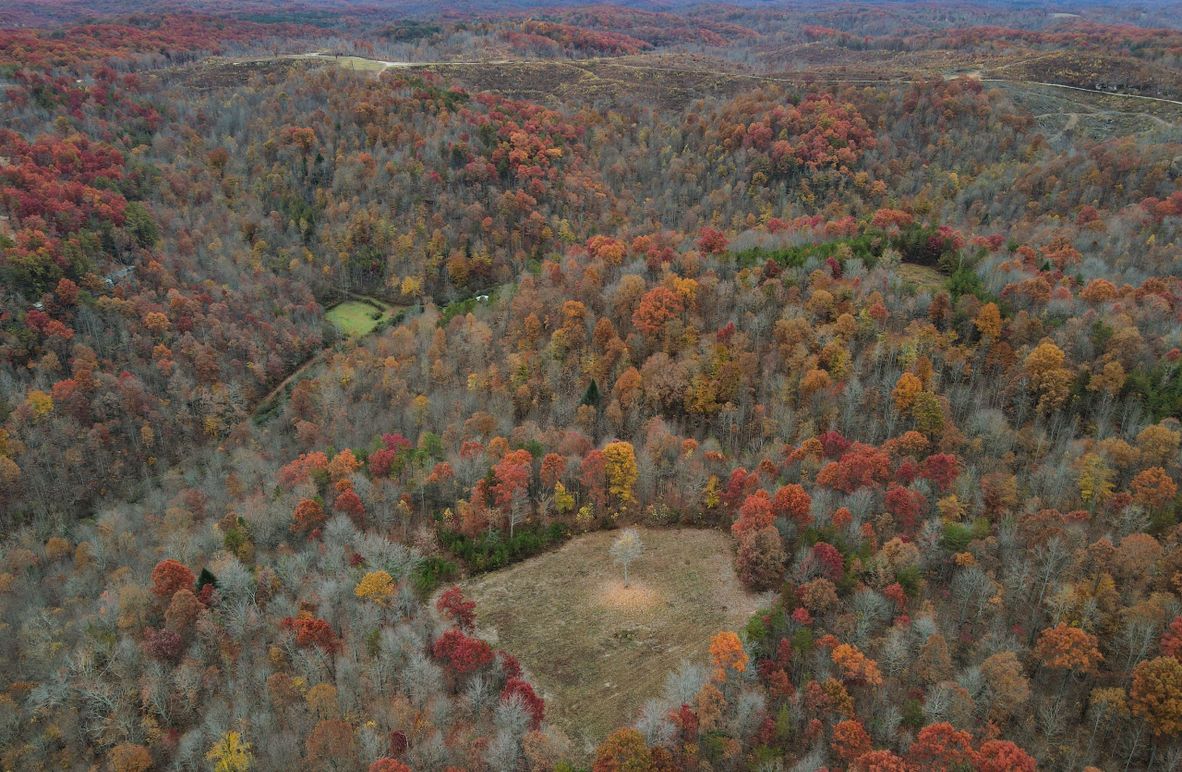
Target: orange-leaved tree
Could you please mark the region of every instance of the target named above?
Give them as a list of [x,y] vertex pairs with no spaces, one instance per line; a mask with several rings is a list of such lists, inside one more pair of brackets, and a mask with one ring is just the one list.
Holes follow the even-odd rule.
[[726,681],[728,674],[730,670],[740,673],[744,672],[748,663],[748,656],[738,635],[730,631],[723,631],[714,636],[710,645],[710,651],[713,668],[713,680],[720,682]]

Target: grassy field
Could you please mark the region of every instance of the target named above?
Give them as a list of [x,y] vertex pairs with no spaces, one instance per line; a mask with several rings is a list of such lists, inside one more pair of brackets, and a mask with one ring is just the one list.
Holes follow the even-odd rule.
[[385,70],[387,66],[385,62],[356,56],[342,56],[336,57],[329,55],[317,55],[319,56],[309,57],[334,61],[339,66],[345,69],[364,72],[381,72]]
[[720,531],[681,529],[643,530],[644,554],[630,568],[631,587],[624,588],[619,568],[609,559],[608,550],[617,532],[600,532],[577,538],[557,550],[468,582],[464,589],[476,602],[480,634],[516,655],[545,697],[547,720],[561,727],[575,742],[576,752],[587,755],[610,730],[633,719],[644,701],[661,694],[667,673],[686,660],[707,664],[709,639],[722,629],[738,630],[768,599],[745,592],[734,575],[729,537]]
[[392,312],[391,308],[380,309],[369,303],[355,300],[347,300],[333,307],[326,312],[326,318],[342,332],[352,337],[361,337],[372,331],[381,321],[389,316]]
[[906,282],[914,286],[917,290],[933,292],[937,292],[945,286],[945,281],[947,277],[934,268],[910,263],[900,263],[896,268],[897,274]]

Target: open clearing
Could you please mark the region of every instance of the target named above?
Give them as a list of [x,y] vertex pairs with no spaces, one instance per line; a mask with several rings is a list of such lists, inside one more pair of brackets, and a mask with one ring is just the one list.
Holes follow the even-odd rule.
[[325,313],[325,317],[342,332],[352,337],[361,337],[372,331],[381,322],[392,314],[392,307],[379,308],[370,302],[354,300],[346,300],[334,306]]
[[944,288],[946,280],[946,276],[932,267],[909,263],[900,263],[895,269],[896,273],[901,277],[903,281],[912,285],[919,291],[937,292]]
[[710,638],[721,629],[738,630],[770,597],[745,592],[733,571],[729,536],[717,530],[662,529],[641,531],[645,552],[630,568],[630,587],[624,588],[619,567],[609,558],[608,549],[619,532],[599,532],[576,538],[559,549],[466,583],[464,589],[476,602],[478,630],[483,637],[517,655],[546,700],[546,718],[566,731],[580,751],[587,755],[612,728],[631,721],[646,700],[661,695],[667,673],[686,661],[707,665]]
[[1029,83],[992,81],[987,84],[1003,89],[1018,106],[1030,112],[1049,141],[1057,147],[1080,139],[1093,142],[1138,134],[1144,142],[1173,141],[1182,125],[1182,105],[1164,100],[1143,98],[1132,95],[1108,94],[1068,87]]
[[338,55],[320,52],[301,54],[289,56],[294,59],[307,59],[331,61],[343,68],[356,71],[380,73],[389,67],[409,66],[404,62],[393,62],[351,55]]

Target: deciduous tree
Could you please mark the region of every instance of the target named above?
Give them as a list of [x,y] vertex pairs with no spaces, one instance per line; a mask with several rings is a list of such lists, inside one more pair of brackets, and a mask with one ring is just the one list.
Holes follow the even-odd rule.
[[974,767],[978,761],[978,756],[972,745],[972,738],[968,733],[954,728],[950,723],[943,722],[929,725],[920,730],[908,751],[907,760],[918,770],[925,772],[942,772],[953,769]]
[[830,749],[846,764],[850,764],[869,753],[872,749],[871,739],[860,721],[852,719],[847,719],[834,724]]
[[730,631],[724,631],[715,635],[711,640],[710,651],[713,668],[712,676],[715,681],[722,682],[726,680],[730,670],[741,673],[746,670],[749,659],[737,634]]
[[643,552],[644,546],[638,531],[633,528],[626,528],[615,539],[609,551],[613,560],[622,566],[624,573],[624,586],[629,587],[628,574],[629,567]]
[[605,472],[608,482],[608,491],[623,505],[628,505],[635,501],[633,489],[638,477],[638,470],[635,454],[631,443],[622,441],[616,441],[607,444],[603,449],[603,453],[605,461]]
[[1130,706],[1133,714],[1146,721],[1155,735],[1175,735],[1182,732],[1182,663],[1172,657],[1159,657],[1139,663],[1134,669],[1132,685],[1130,691]]
[[192,571],[176,560],[166,559],[157,563],[152,572],[152,591],[157,597],[171,599],[176,591],[183,589],[190,589],[194,587],[195,577]]
[[598,746],[592,768],[593,772],[655,772],[655,766],[652,762],[651,754],[640,732],[631,728],[622,728],[614,731]]

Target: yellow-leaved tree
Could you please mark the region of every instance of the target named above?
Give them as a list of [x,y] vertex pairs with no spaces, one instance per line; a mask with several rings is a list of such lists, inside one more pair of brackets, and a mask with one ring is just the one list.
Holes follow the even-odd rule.
[[1066,357],[1063,351],[1050,339],[1044,339],[1029,353],[1024,361],[1024,366],[1031,383],[1039,397],[1038,407],[1041,412],[1050,412],[1063,406],[1070,395],[1070,387],[1073,376],[1072,370],[1065,366]]
[[376,570],[368,573],[359,581],[355,588],[354,592],[357,597],[374,601],[380,603],[384,603],[394,594],[396,587],[394,580],[389,573],[383,570]]
[[250,769],[253,758],[250,744],[243,741],[238,731],[230,731],[215,743],[206,755],[207,760],[213,762],[213,768],[215,772],[246,772]]
[[983,305],[980,309],[977,316],[974,320],[975,327],[984,339],[992,341],[999,339],[1001,334],[1002,322],[999,307],[992,301]]
[[624,441],[615,441],[606,445],[603,450],[605,462],[605,472],[608,482],[609,493],[617,499],[622,506],[635,502],[633,488],[638,477],[638,469],[633,447],[631,443]]

